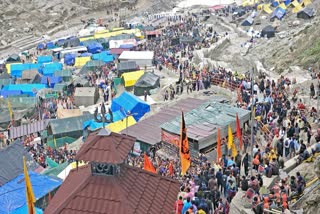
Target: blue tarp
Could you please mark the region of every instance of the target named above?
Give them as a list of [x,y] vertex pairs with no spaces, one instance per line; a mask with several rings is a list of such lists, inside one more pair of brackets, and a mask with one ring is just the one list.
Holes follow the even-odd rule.
[[290,4],[291,2],[291,0],[285,0],[284,3],[286,6]]
[[8,90],[12,91],[21,90],[22,92],[22,94],[28,94],[30,96],[35,96],[36,93],[41,89],[46,88],[46,85],[44,84],[19,84],[15,85],[11,84],[10,85],[4,86],[3,90]]
[[[25,205],[9,213],[12,214],[27,214],[28,212],[28,207],[29,206]],[[35,214],[43,214],[43,213],[42,209],[35,207],[35,212],[36,210]]]
[[63,66],[62,63],[57,62],[53,62],[53,63],[44,64],[44,65],[40,72],[44,75],[47,76],[53,76],[53,73],[56,71],[62,70]]
[[52,62],[52,56],[38,56],[37,59],[37,61],[39,64],[48,63]]
[[55,48],[55,46],[53,42],[48,42],[47,44],[46,42],[47,49],[51,49]]
[[[88,120],[83,123],[83,129],[87,128],[88,126],[89,130],[93,131],[95,130],[103,127],[103,123],[99,123],[94,120]],[[123,112],[119,111],[114,111],[113,114],[113,122],[115,122],[121,120],[125,118],[125,114]],[[105,115],[109,120],[110,116],[109,113]],[[105,125],[107,125],[110,123],[105,123]]]
[[279,2],[275,1],[273,1],[272,4],[273,7],[277,7],[279,4]]
[[80,54],[80,57],[83,57],[92,56],[92,53],[85,52],[85,53]]
[[39,50],[43,50],[45,48],[45,44],[41,43],[37,45],[37,49]]
[[64,57],[64,63],[67,65],[72,65],[73,66],[75,62],[76,55],[74,54],[66,54]]
[[275,9],[273,13],[271,18],[275,18],[275,17],[280,20],[285,16],[286,12],[287,11],[282,8],[279,7]]
[[134,47],[134,45],[132,44],[122,44],[122,46],[121,44],[119,48],[130,49]]
[[105,51],[97,54],[93,54],[92,57],[93,60],[100,60],[106,63],[112,62],[114,59],[113,55],[108,54],[111,52],[107,51]]
[[26,63],[24,64],[14,64],[10,65],[11,72],[10,75],[15,77],[20,78],[22,77],[22,72],[25,70],[30,70],[34,69],[38,70],[41,66],[41,64]]
[[[24,174],[21,174],[11,181],[0,187],[0,214],[5,214],[10,213],[26,205],[26,196],[25,185]],[[35,173],[36,172],[29,171],[29,175],[33,189],[34,195],[36,200],[40,199],[61,185],[62,181],[60,179]]]
[[1,90],[0,93],[3,98],[6,98],[12,96],[17,96],[22,94],[22,91],[20,90]]
[[102,52],[103,51],[103,47],[100,43],[96,42],[95,42],[88,44],[87,47],[88,52],[93,54]]
[[145,102],[139,98],[134,95],[127,92],[123,92],[120,96],[114,99],[113,99],[111,107],[111,109],[113,112],[121,110],[125,115],[129,110],[137,122],[139,121],[141,117],[143,117],[146,113],[150,111],[150,106]]
[[41,80],[41,84],[47,84],[48,86],[48,79],[49,77],[50,87],[50,88],[54,88],[54,85],[57,83],[61,83],[62,81],[62,77],[56,76],[58,77],[50,77],[42,76]]

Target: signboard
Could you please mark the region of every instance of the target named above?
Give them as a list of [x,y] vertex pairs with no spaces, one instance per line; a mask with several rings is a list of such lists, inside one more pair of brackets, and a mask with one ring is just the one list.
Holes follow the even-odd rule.
[[176,146],[177,147],[179,147],[180,141],[180,136],[166,132],[163,130],[161,130],[161,140],[165,142],[169,143]]

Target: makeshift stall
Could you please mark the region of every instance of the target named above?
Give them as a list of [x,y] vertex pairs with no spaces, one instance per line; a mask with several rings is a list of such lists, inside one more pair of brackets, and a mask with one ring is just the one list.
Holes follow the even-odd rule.
[[99,92],[97,88],[93,87],[77,87],[76,89],[75,87],[74,100],[74,104],[77,106],[87,106],[94,105],[97,101],[99,98]]

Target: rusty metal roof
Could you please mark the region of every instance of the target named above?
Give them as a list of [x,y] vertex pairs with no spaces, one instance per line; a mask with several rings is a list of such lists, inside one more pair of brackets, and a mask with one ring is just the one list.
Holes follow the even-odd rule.
[[10,130],[10,139],[12,139],[27,135],[43,131],[44,130],[45,130],[48,124],[49,120],[41,120],[39,121],[38,121],[24,125],[23,125],[16,127],[11,127]]
[[75,158],[75,160],[87,161],[91,162],[92,161],[104,163],[111,163],[118,164],[123,163],[132,149],[136,140],[134,137],[122,135],[116,133],[112,133],[108,136],[100,136],[98,131],[96,132],[89,135],[89,136],[79,151]]
[[150,213],[167,214],[172,212],[173,206],[178,194],[180,185],[177,181],[133,167],[122,164],[119,176],[95,176],[91,175],[90,169],[89,165],[81,167],[77,170],[72,170],[53,198],[50,202],[44,213],[47,214],[86,214],[90,213],[117,214],[135,214]]
[[[161,141],[161,128],[160,126],[164,123],[169,121],[175,118],[181,114],[181,109],[185,112],[191,111],[193,109],[206,102],[208,100],[204,100],[192,98],[188,98],[179,101],[172,106],[166,107],[162,109],[157,113],[139,122],[132,126],[128,127],[127,132],[128,130],[128,135],[135,137],[140,141],[153,145]],[[122,133],[126,133],[126,130],[123,130]]]

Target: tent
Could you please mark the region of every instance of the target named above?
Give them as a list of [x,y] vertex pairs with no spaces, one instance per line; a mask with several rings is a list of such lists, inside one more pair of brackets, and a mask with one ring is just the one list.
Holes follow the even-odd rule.
[[271,10],[269,5],[268,4],[264,4],[263,7],[263,11],[268,14],[271,14],[272,12],[272,10]]
[[291,1],[292,0],[284,0],[284,4],[287,6],[290,5]]
[[302,6],[306,7],[307,6],[312,3],[311,0],[302,0]]
[[37,59],[37,61],[39,64],[52,62],[52,56],[38,56]]
[[73,37],[72,37],[68,39],[64,41],[63,40],[63,45],[65,48],[68,47],[75,47],[80,46],[80,42],[79,38]]
[[275,9],[271,17],[271,19],[277,18],[278,20],[282,20],[282,19],[285,15],[286,14],[286,10],[280,7],[279,7]]
[[152,51],[124,51],[119,57],[120,62],[129,61],[134,61],[141,67],[148,66],[152,66],[154,57],[154,52]]
[[305,19],[309,19],[313,17],[315,13],[314,9],[309,7],[307,7],[305,8],[299,12],[297,14],[297,18]]
[[[90,119],[92,120],[88,120],[83,123],[83,129],[84,129],[88,128],[89,130],[94,131],[98,129],[103,127],[103,123],[96,122],[94,119]],[[118,122],[116,121],[122,120],[126,117],[125,113],[119,110],[117,111],[112,111],[113,117],[113,123]],[[110,117],[109,113],[108,113],[104,116],[109,119]],[[107,126],[109,123],[104,124]],[[111,122],[110,124],[112,124]]]
[[67,82],[71,80],[72,78],[72,71],[70,70],[62,70],[58,71],[55,71],[53,75],[55,77],[59,76],[62,77],[63,81]]
[[28,169],[33,171],[37,170],[40,166],[39,165],[31,156],[21,143],[20,141],[16,140],[16,141],[12,143],[8,146],[3,149],[0,150],[0,186],[1,186],[18,176],[19,174],[23,173],[23,164],[22,157],[25,156],[28,164]]
[[89,61],[81,68],[80,73],[81,74],[85,74],[90,71],[100,72],[102,69],[106,64],[106,63],[100,60],[91,60],[93,61]]
[[20,90],[1,90],[0,93],[1,97],[5,98],[13,96],[17,96],[22,94],[22,91]]
[[14,55],[10,55],[6,60],[6,63],[14,63],[21,62],[20,56],[17,54],[12,54]]
[[41,64],[26,63],[24,64],[11,64],[10,68],[11,72],[10,75],[19,78],[23,77],[22,76],[22,72],[26,70],[40,69],[41,68]]
[[86,52],[85,53],[81,53],[80,56],[81,57],[86,57],[90,56],[91,58],[92,54],[93,53]]
[[94,43],[89,43],[87,46],[88,52],[93,54],[102,52],[103,51],[103,47],[100,43],[96,42],[92,42]]
[[123,78],[124,86],[127,87],[131,87],[135,85],[135,84],[138,80],[144,73],[144,70],[138,70],[140,71],[135,71],[127,73],[123,73],[121,76],[122,80]]
[[85,57],[77,57],[75,58],[75,62],[74,66],[77,68],[79,68],[83,66],[89,61],[91,60],[91,57],[89,56]]
[[134,86],[134,94],[137,96],[142,96],[144,95],[144,91],[147,91],[148,94],[150,94],[150,90],[161,87],[160,86],[160,78],[159,76],[154,74],[155,73],[147,72],[141,76]]
[[248,18],[243,21],[241,25],[244,26],[251,26],[253,24],[254,20],[250,15]]
[[[0,188],[0,213],[10,213],[26,205],[26,189],[24,179],[24,175],[23,173],[17,176],[17,177],[1,187]],[[47,195],[48,193],[53,191],[60,186],[62,182],[60,179],[47,176],[38,174],[32,171],[28,171],[34,195],[37,203],[39,203],[39,200],[43,202],[41,199]],[[18,157],[21,159],[20,162],[22,161],[22,157]]]
[[132,126],[132,125],[136,124],[136,122],[133,116],[130,116],[121,120],[119,120],[115,122],[111,123],[106,126],[106,128],[113,132],[119,133],[123,130],[124,130],[128,127]]
[[138,68],[138,67],[135,61],[124,61],[126,62],[121,62],[117,65],[118,75],[119,76],[120,76],[124,73],[132,71],[136,71]]
[[37,74],[38,74],[38,70],[34,69],[32,70],[25,70],[22,72],[22,76],[21,79],[24,80],[30,80],[34,79]]
[[263,29],[261,32],[261,37],[265,37],[266,36],[268,38],[274,37],[275,35],[275,29],[270,25],[269,25],[264,28]]
[[42,76],[41,80],[41,84],[47,84],[47,86],[49,82],[50,85],[49,86],[50,88],[54,88],[55,84],[60,83],[62,82],[62,78],[60,77],[55,77],[51,76],[53,77]]
[[95,54],[92,55],[92,59],[94,60],[98,60],[102,61],[106,63],[109,63],[113,61],[114,59],[114,58],[111,54],[110,56],[110,52],[108,51],[103,51],[103,52]]
[[274,7],[277,7],[279,5],[279,1],[278,0],[274,0],[276,1],[273,1],[271,5]]
[[37,46],[37,50],[41,50],[45,49],[45,44],[43,43],[39,43]]
[[150,111],[150,106],[145,102],[134,95],[130,93],[126,92],[123,92],[120,96],[114,99],[111,106],[111,110],[114,111],[123,111],[125,115],[129,112],[134,117],[136,121],[139,121],[141,117],[143,117],[146,113]]
[[4,86],[3,90],[21,90],[23,94],[27,94],[31,96],[35,96],[36,93],[40,90],[47,87],[46,86],[45,84],[20,84],[16,85],[10,84],[11,85]]
[[285,4],[286,3],[281,3],[278,7],[282,8],[282,9],[286,10],[287,8]]
[[46,45],[47,49],[51,49],[55,48],[55,46],[53,42],[47,42]]
[[87,106],[94,105],[97,101],[99,98],[99,92],[97,88],[95,87],[77,87],[75,88],[74,97],[74,104],[78,106]]
[[55,71],[62,70],[63,66],[62,63],[57,62],[54,62],[45,64],[44,65],[42,69],[40,69],[43,75],[48,76],[53,76],[53,74]]
[[73,66],[75,64],[75,60],[76,56],[75,54],[65,54],[64,57],[64,63],[67,65]]

